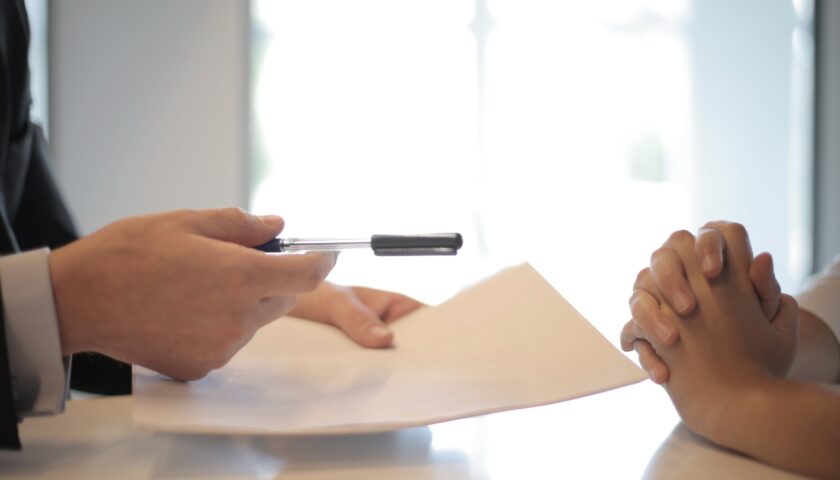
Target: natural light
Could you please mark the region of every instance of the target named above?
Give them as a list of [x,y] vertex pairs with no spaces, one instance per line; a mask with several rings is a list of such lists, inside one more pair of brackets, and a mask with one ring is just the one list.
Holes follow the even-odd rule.
[[[705,219],[695,175],[705,167],[697,161],[695,91],[697,67],[691,63],[690,37],[693,9],[690,0],[610,0],[563,2],[542,0],[312,1],[254,1],[254,40],[253,117],[255,125],[252,210],[283,213],[288,235],[358,237],[378,233],[461,232],[466,244],[457,258],[372,258],[369,252],[344,252],[330,280],[402,291],[434,304],[447,298],[463,286],[508,265],[528,260],[614,344],[629,313],[626,303],[637,271],[645,265],[651,252],[676,228],[697,228]],[[616,476],[639,477],[651,454],[679,419],[660,390],[649,388],[621,393],[636,414],[651,416],[651,427],[635,445],[617,446]],[[493,424],[516,423],[521,416],[538,414],[564,428],[578,428],[592,412],[579,412],[572,401],[565,409],[515,412],[482,420]],[[785,260],[792,250],[780,228],[779,239],[756,242],[780,248],[783,282],[793,284],[802,278]],[[480,424],[465,422],[456,433],[446,424],[435,427],[435,448],[457,448],[457,438]],[[532,442],[527,447],[510,438],[510,444],[487,447],[508,450],[563,447]],[[595,450],[568,460],[584,466],[600,459]],[[492,465],[503,479],[524,466]],[[535,465],[526,478],[538,478],[546,466]],[[711,210],[738,219],[739,211]]]

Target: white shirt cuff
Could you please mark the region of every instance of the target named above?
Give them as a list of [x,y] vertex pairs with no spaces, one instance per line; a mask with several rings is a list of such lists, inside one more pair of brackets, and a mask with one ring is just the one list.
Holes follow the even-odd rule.
[[0,286],[5,314],[5,326],[14,400],[19,417],[35,415],[63,413],[69,385],[69,359],[62,359],[58,324],[52,288],[48,259],[50,249],[42,249],[0,257]]
[[834,333],[840,342],[840,255],[838,255],[828,266],[819,273],[810,278],[805,288],[797,297],[800,308],[813,314],[822,320]]

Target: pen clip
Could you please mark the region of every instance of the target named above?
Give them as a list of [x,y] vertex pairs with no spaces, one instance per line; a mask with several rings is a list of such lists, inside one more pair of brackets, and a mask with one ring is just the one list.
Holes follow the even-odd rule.
[[456,255],[463,243],[462,236],[458,233],[444,233],[440,234],[402,235],[372,235],[371,240],[371,246],[376,256],[418,256],[441,255]]

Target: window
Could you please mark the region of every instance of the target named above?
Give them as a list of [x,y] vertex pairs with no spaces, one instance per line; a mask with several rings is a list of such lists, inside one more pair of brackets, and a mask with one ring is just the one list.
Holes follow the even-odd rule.
[[47,0],[25,0],[30,28],[30,40],[29,59],[31,82],[31,92],[33,100],[31,110],[32,121],[42,125],[46,132],[48,128],[48,55],[47,22]]
[[[527,258],[537,264],[569,295],[592,299],[592,292],[626,292],[630,279],[668,232],[720,217],[745,222],[757,247],[775,253],[782,283],[791,291],[807,272],[809,199],[811,40],[809,3],[741,1],[726,5],[652,0],[579,2],[480,0],[414,2],[321,0],[316,2],[262,1],[254,2],[254,209],[284,213],[289,235],[365,235],[376,232],[462,231],[467,242],[462,259],[437,261],[404,260],[425,274],[409,281],[398,274],[407,263],[393,259],[376,262],[349,253],[336,275],[353,281],[384,283],[433,293],[431,283],[447,286],[436,293],[447,296],[464,278],[447,274],[455,263],[473,276],[478,265],[502,265]],[[749,14],[761,6],[761,19]]]

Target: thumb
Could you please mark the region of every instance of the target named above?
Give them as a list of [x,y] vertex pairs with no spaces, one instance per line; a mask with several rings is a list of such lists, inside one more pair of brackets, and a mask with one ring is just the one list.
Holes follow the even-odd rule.
[[328,322],[339,328],[355,342],[362,346],[370,348],[378,348],[390,346],[393,340],[393,333],[374,311],[364,304],[354,295],[341,295],[327,305]]
[[277,236],[282,230],[284,226],[284,220],[280,217],[275,215],[257,216],[249,213],[239,208],[233,208],[210,209],[184,213],[189,216],[185,220],[188,228],[197,234],[226,242],[236,243],[245,246],[254,246],[265,242]]
[[792,296],[785,294],[781,294],[779,301],[779,307],[778,312],[771,322],[774,327],[782,334],[784,338],[791,340],[796,343],[798,336],[799,316],[798,303]]
[[766,252],[758,255],[754,258],[749,268],[749,276],[753,284],[754,289],[758,295],[762,309],[768,319],[775,319],[778,310],[781,292],[780,286],[775,276],[772,256]]

